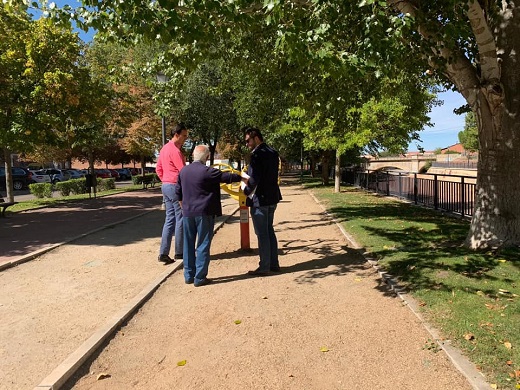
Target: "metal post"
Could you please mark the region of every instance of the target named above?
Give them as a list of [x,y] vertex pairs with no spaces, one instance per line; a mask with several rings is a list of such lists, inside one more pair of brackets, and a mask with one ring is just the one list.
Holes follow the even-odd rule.
[[163,115],[161,119],[162,127],[162,145],[164,146],[166,143],[166,127],[165,118]]

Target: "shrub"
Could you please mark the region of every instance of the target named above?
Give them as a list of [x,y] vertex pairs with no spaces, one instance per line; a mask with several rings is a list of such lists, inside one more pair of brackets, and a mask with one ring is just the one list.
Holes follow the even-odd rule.
[[52,196],[52,184],[50,183],[33,183],[29,185],[29,189],[32,195],[33,194],[35,197],[40,198],[51,198]]
[[106,191],[111,190],[116,188],[115,185],[115,179],[113,178],[101,179],[103,178],[97,178],[97,185],[98,191]]
[[85,185],[86,181],[83,177],[79,179],[72,179],[67,181],[61,182],[56,183],[55,186],[56,190],[60,191],[62,196],[69,196],[71,193],[76,195],[88,192],[87,191]]
[[143,176],[144,175],[132,176],[132,181],[134,185],[138,185],[143,183],[143,180],[145,181],[147,182],[154,181],[159,184],[160,180],[157,174],[155,173],[151,173],[149,174],[145,174],[143,179]]

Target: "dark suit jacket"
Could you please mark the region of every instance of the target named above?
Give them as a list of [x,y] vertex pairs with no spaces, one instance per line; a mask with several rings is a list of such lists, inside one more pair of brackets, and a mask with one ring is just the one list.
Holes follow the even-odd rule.
[[247,172],[250,177],[248,184],[244,190],[244,194],[249,195],[255,190],[251,200],[248,195],[246,202],[247,205],[257,207],[277,204],[282,198],[278,182],[279,157],[277,152],[272,148],[262,143],[252,152],[251,159]]
[[176,187],[176,192],[182,204],[183,216],[187,217],[202,216],[218,216],[222,215],[222,208],[220,200],[220,183],[224,183],[239,182],[241,179],[240,175],[220,171],[218,169],[206,166],[200,162],[193,162],[182,169],[179,175]]

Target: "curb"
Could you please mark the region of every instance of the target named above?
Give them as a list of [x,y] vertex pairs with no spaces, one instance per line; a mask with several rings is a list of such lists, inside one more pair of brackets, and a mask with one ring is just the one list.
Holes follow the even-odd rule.
[[388,286],[403,302],[419,320],[428,333],[432,336],[436,343],[447,355],[456,369],[466,378],[471,386],[476,390],[487,390],[491,388],[490,384],[486,382],[483,375],[469,359],[463,355],[461,351],[452,345],[449,340],[443,340],[440,335],[439,331],[426,322],[420,311],[418,303],[412,296],[408,295],[405,291],[391,275],[385,272],[377,265],[377,261],[370,258],[370,254],[356,241],[354,237],[347,232],[336,218],[328,212],[321,202],[317,199],[313,193],[307,191],[314,200],[323,210],[325,215],[333,221],[347,240],[353,249],[357,250],[374,269]]
[[[75,351],[68,356],[65,360],[34,388],[34,390],[57,390],[66,383],[69,378],[75,373],[88,358],[94,354],[101,344],[114,334],[122,323],[135,313],[136,310],[144,304],[167,278],[177,271],[182,268],[182,261],[176,264],[172,264],[169,268],[153,281],[146,286],[141,292],[130,301],[105,324],[101,327],[90,337]],[[227,221],[232,216],[240,209],[237,207],[213,228],[215,234]],[[116,224],[111,224],[104,227],[88,233],[83,234],[75,238],[76,239],[103,229]],[[133,217],[117,223],[121,223],[137,217]],[[146,214],[152,211],[148,211],[138,216]]]

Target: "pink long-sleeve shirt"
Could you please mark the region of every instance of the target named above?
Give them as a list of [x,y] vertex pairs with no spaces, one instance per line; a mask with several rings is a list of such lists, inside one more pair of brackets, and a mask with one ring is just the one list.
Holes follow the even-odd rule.
[[179,147],[171,140],[163,146],[160,152],[156,167],[156,172],[162,182],[167,183],[175,184],[177,181],[179,173],[186,163],[185,157]]

